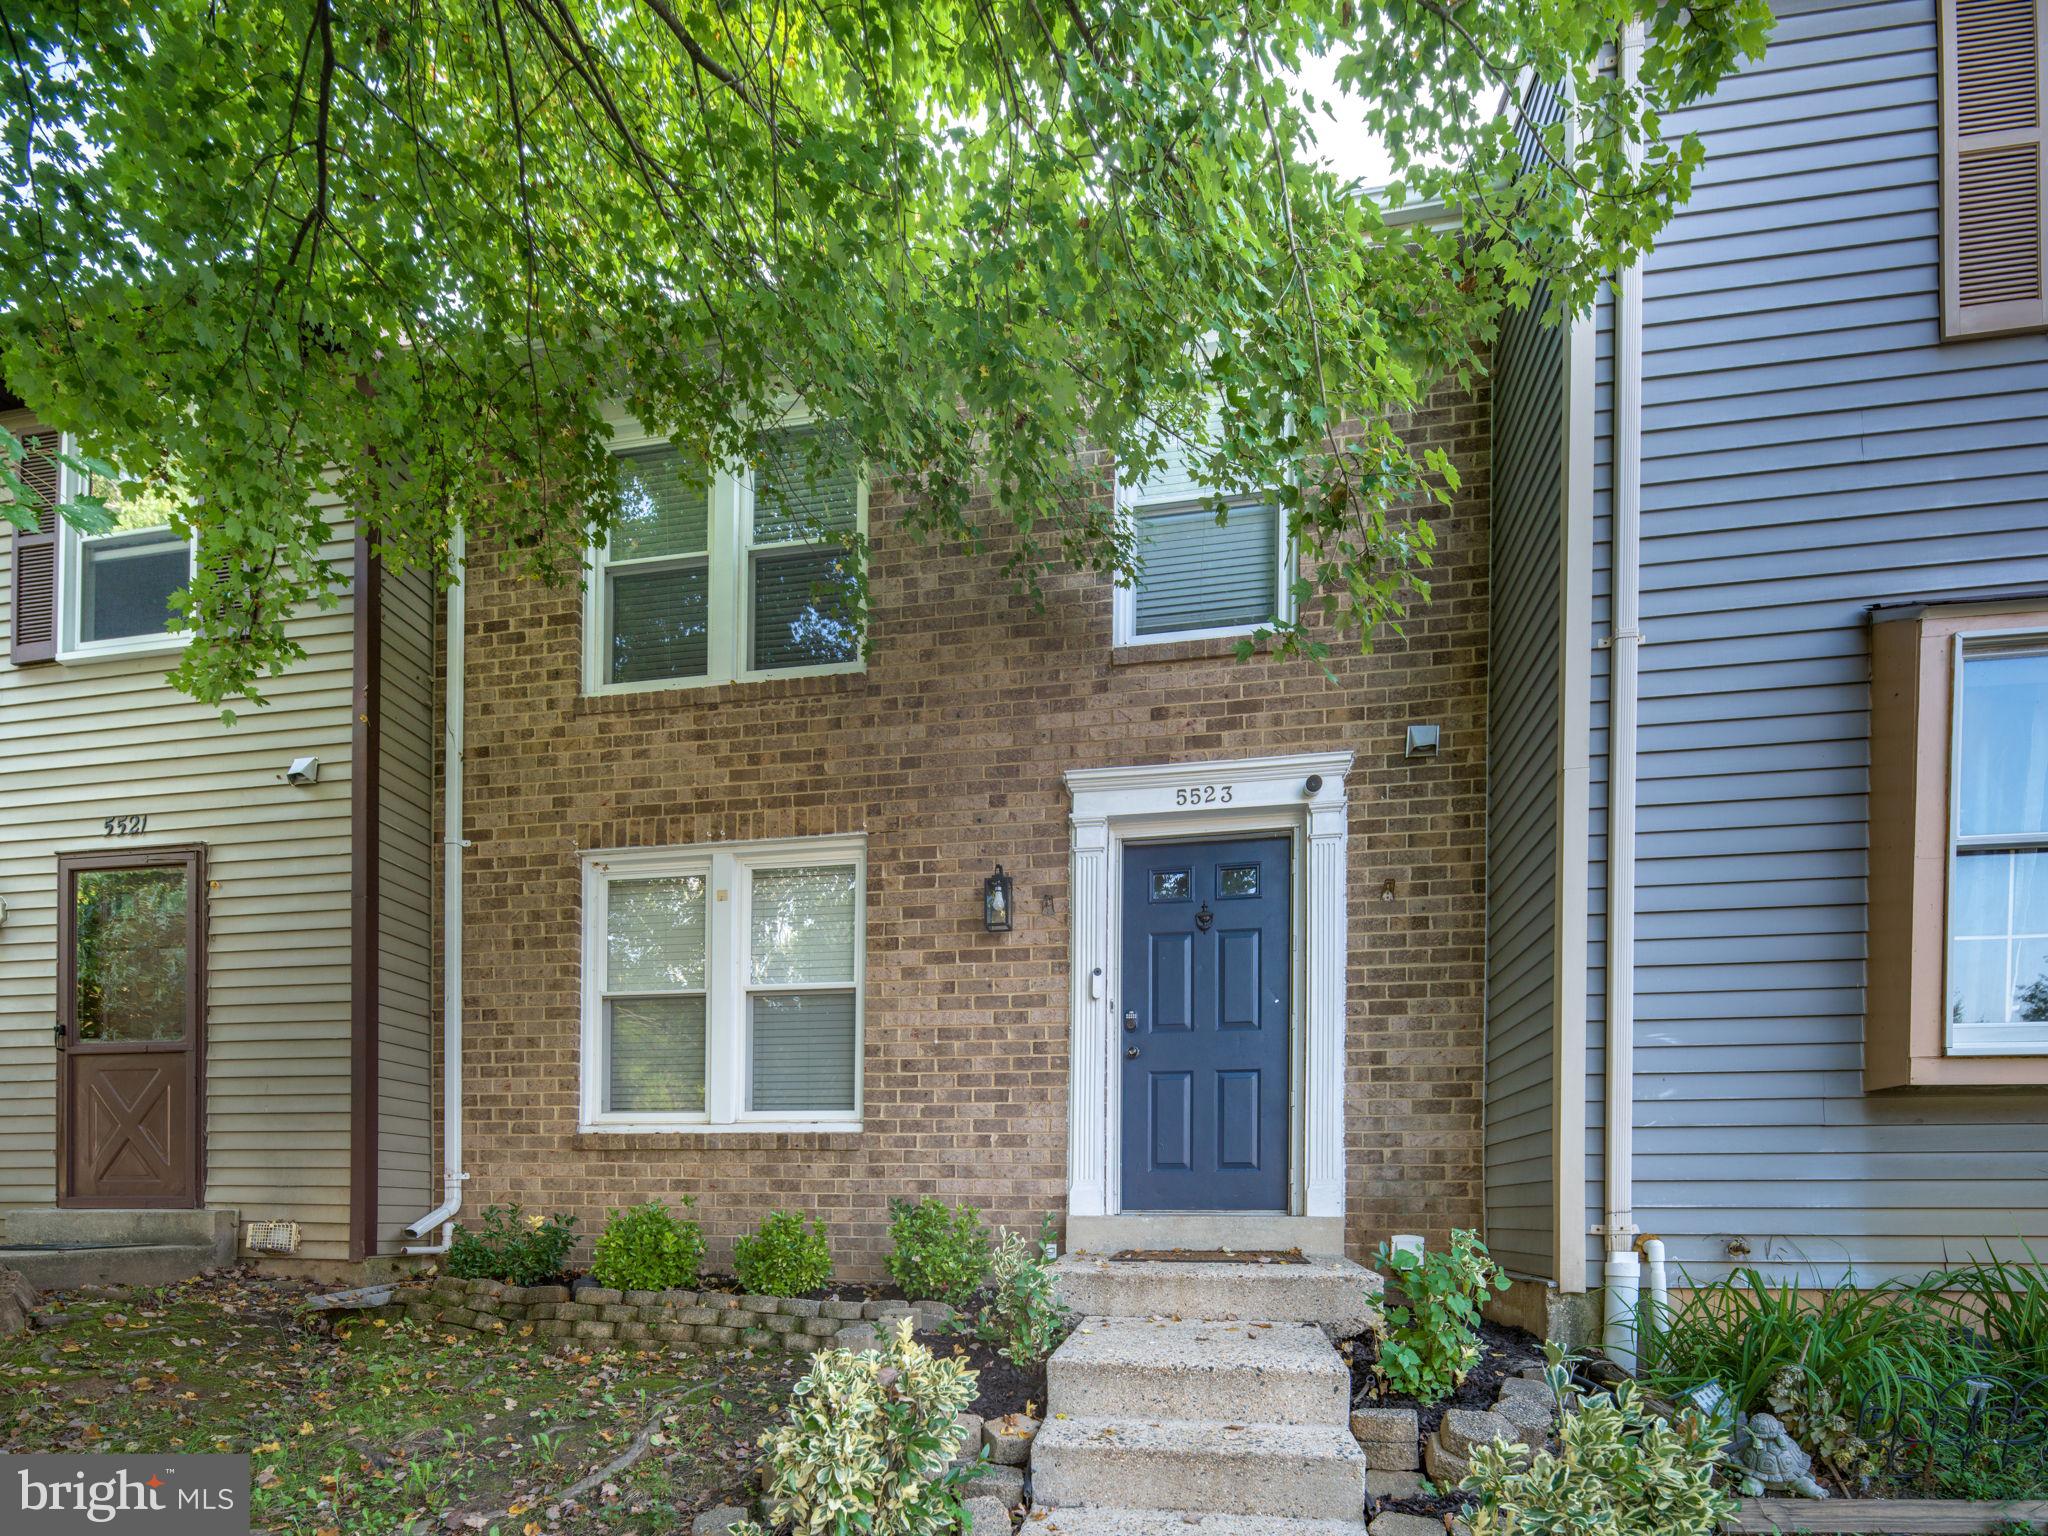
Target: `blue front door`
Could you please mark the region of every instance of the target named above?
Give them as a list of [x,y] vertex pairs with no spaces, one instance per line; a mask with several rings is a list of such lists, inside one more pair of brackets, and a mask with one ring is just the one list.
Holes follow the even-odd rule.
[[1286,1210],[1288,1203],[1290,956],[1290,841],[1282,837],[1248,840],[1127,845],[1124,851],[1122,902],[1122,989],[1117,1036],[1122,1066],[1122,1205],[1125,1210]]

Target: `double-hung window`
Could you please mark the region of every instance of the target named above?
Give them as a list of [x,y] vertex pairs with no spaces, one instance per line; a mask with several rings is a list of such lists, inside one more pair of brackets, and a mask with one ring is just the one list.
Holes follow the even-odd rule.
[[687,686],[859,670],[862,662],[852,556],[843,540],[866,532],[867,486],[860,465],[841,436],[815,423],[791,419],[759,433],[750,462],[735,466],[691,466],[673,446],[629,429],[615,436],[615,460],[622,491],[620,515],[605,546],[592,556],[586,604],[585,687],[590,693]]
[[1879,609],[1872,622],[1864,1078],[1867,1088],[2048,1085],[2048,611],[1975,604]]
[[727,1126],[853,1126],[859,1124],[865,853],[861,839],[830,838],[593,853],[585,858],[583,1122],[592,1129],[658,1130]]
[[115,521],[112,530],[86,535],[65,521],[60,530],[60,657],[78,659],[167,649],[182,645],[190,634],[180,629],[171,602],[192,581],[195,541],[172,528],[172,499],[163,491],[132,489],[124,495],[105,485],[87,486],[66,466],[60,495],[65,501],[91,489],[102,495]]
[[1227,499],[1220,518],[1211,492],[1183,456],[1146,478],[1118,484],[1118,503],[1136,535],[1139,574],[1134,584],[1117,586],[1114,604],[1114,643],[1125,646],[1203,637],[1246,635],[1291,615],[1291,562],[1286,516],[1273,496],[1240,496]]

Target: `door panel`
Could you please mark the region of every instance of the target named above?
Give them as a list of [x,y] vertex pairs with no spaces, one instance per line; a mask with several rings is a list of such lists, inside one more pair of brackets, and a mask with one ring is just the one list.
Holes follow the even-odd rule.
[[155,1206],[196,1207],[202,1202],[200,1059],[203,1046],[205,899],[201,849],[161,849],[119,854],[62,855],[59,859],[59,1205],[86,1207]]
[[1124,998],[1122,1002],[1122,1205],[1125,1210],[1286,1210],[1288,1203],[1290,960],[1290,842],[1283,837],[1197,843],[1135,844],[1125,847],[1122,898]]

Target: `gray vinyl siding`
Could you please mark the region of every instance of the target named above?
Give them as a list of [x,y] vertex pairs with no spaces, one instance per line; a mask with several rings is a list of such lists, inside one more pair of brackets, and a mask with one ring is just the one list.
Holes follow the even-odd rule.
[[[263,685],[269,705],[242,708],[234,726],[164,683],[175,652],[17,668],[0,659],[0,889],[8,913],[0,931],[0,1208],[47,1205],[55,1199],[56,853],[111,848],[103,820],[114,813],[147,815],[147,831],[123,846],[205,844],[209,882],[205,1194],[208,1206],[237,1209],[244,1218],[300,1221],[308,1258],[347,1258],[349,1206],[352,604],[293,620],[306,659]],[[320,758],[317,785],[288,787],[281,771],[302,754]],[[8,627],[10,541],[0,537],[0,644]],[[339,513],[330,513],[335,536],[326,553],[346,570],[352,551]]]
[[[2048,590],[2048,337],[1938,343],[1935,15],[1932,2],[1857,4],[1782,3],[1767,59],[1667,126],[1704,133],[1708,156],[1693,199],[1647,264],[1645,280],[1641,751],[1636,1067],[1636,1220],[1696,1276],[1724,1271],[1735,1239],[1769,1272],[1815,1282],[1916,1273],[1989,1241],[2008,1254],[2048,1243],[2048,1099],[2038,1093],[1864,1093],[1861,1085],[1868,759],[1868,609],[1881,602]],[[1595,662],[1592,881],[1589,1222],[1599,1218],[1605,784],[1606,666]],[[1611,326],[1601,325],[1595,635],[1607,626]]]
[[[1485,1237],[1494,1256],[1515,1275],[1554,1279],[1554,1174],[1552,1153],[1557,916],[1560,615],[1558,592],[1562,556],[1564,363],[1565,328],[1541,323],[1548,294],[1540,292],[1529,309],[1507,317],[1496,348],[1493,373],[1495,481],[1490,560],[1496,598],[1491,617],[1488,729],[1485,1159]],[[1530,120],[1554,122],[1559,108],[1551,92],[1534,92],[1524,106]]]
[[431,1049],[433,890],[431,854],[435,757],[434,620],[439,593],[423,575],[386,572],[382,584],[379,773],[377,1252],[395,1252],[404,1241],[401,1228],[435,1203],[432,1161]]

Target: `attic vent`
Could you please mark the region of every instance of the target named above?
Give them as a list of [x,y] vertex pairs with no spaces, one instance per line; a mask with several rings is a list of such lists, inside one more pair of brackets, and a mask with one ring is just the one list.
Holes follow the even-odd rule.
[[1946,0],[1941,7],[1942,326],[1945,337],[1988,336],[2048,328],[2048,230],[2044,230],[2044,114],[2042,60],[2043,0]]
[[252,1253],[274,1255],[290,1255],[297,1252],[301,1241],[301,1229],[297,1222],[280,1220],[251,1222],[247,1224],[245,1232],[245,1247]]

